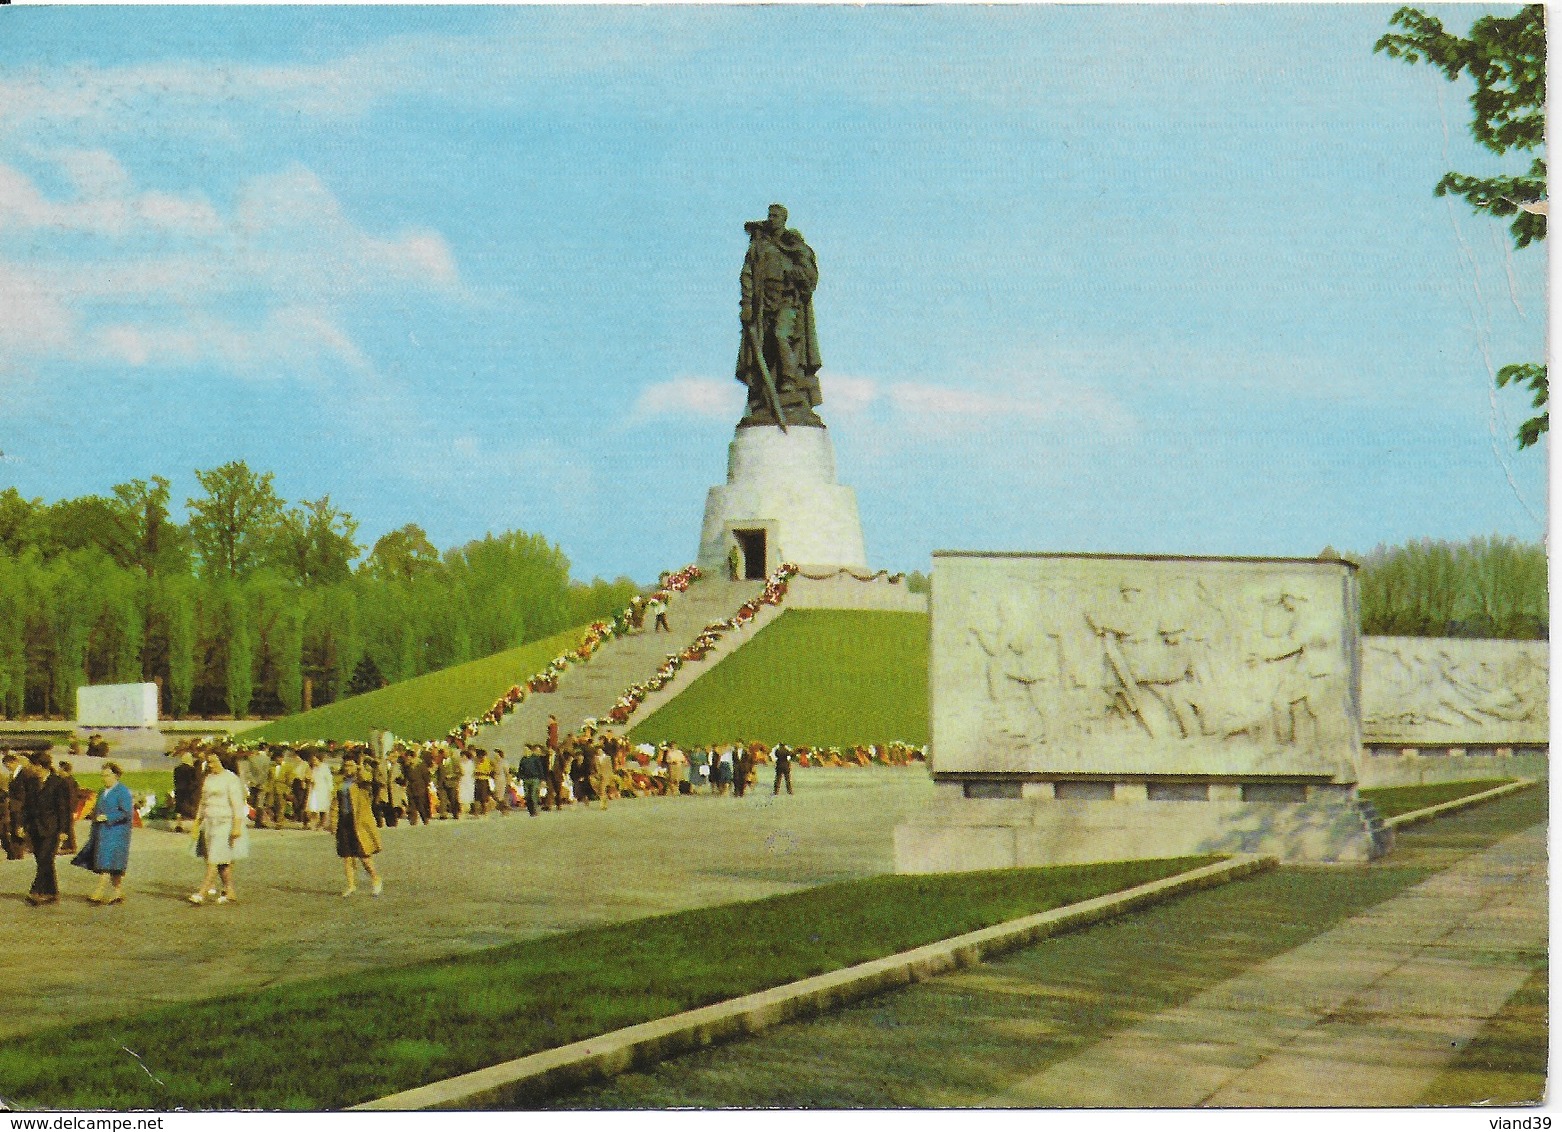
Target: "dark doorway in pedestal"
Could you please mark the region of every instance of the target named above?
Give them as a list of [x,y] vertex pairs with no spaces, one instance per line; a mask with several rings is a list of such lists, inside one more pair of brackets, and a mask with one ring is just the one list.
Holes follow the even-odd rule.
[[766,529],[734,529],[732,533],[743,557],[743,578],[747,580],[760,580],[766,577]]

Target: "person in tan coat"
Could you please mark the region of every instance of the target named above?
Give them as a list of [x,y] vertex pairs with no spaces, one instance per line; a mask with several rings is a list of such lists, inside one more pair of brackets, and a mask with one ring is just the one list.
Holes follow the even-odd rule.
[[372,883],[371,895],[378,897],[383,893],[383,882],[371,858],[382,849],[373,811],[375,785],[372,770],[362,766],[349,754],[343,762],[341,783],[332,796],[327,825],[335,833],[337,854],[342,860],[346,876],[346,887],[341,896],[348,897],[356,892],[355,862],[361,862]]

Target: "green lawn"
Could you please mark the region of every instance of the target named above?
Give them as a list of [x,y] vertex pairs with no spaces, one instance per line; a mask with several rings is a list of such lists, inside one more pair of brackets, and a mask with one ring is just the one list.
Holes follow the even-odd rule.
[[12,1107],[335,1109],[616,1029],[895,953],[1017,917],[1094,897],[1210,863],[1199,858],[930,876],[877,876],[781,895],[520,942],[475,955],[293,983],[258,992],[29,1034],[0,1046],[0,1087]]
[[582,626],[481,659],[434,672],[275,721],[241,736],[242,740],[297,741],[336,739],[367,740],[373,730],[388,730],[399,737],[419,741],[442,738],[457,723],[485,712],[504,691],[541,670],[555,656],[578,645],[587,627]]
[[[171,794],[173,789],[173,775],[171,770],[161,771],[127,771],[122,777],[122,782],[137,796],[154,793],[160,796]],[[73,771],[72,776],[81,788],[94,793],[102,789],[102,778],[99,774],[82,771]]]
[[637,742],[670,740],[683,744],[725,743],[741,737],[814,746],[834,746],[901,741],[920,746],[928,741],[927,615],[909,612],[821,610],[790,610],[759,632],[749,644],[696,679],[683,693],[635,726],[629,736]]
[[1413,786],[1368,788],[1359,790],[1361,798],[1373,802],[1382,817],[1388,818],[1430,807],[1507,784],[1514,779],[1487,779]]

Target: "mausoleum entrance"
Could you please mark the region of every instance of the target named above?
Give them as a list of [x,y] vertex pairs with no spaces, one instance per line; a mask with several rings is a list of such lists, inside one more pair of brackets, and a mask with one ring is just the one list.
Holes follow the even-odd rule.
[[767,550],[767,533],[764,528],[756,529],[734,529],[732,533],[743,557],[743,578],[747,580],[763,580],[766,576]]

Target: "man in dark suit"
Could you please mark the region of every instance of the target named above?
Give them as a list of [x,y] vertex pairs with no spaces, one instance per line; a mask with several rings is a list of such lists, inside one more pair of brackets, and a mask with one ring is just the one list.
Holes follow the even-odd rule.
[[427,762],[418,754],[408,752],[403,754],[403,774],[408,800],[407,808],[409,822],[415,826],[420,821],[426,825],[430,820],[430,772]]
[[775,763],[773,795],[778,795],[784,780],[788,795],[792,795],[793,791],[791,772],[794,752],[786,743],[778,743],[771,753]]
[[23,783],[23,816],[36,864],[35,877],[27,900],[34,905],[58,903],[59,897],[55,866],[55,853],[62,835],[72,828],[71,786],[64,777],[53,770],[51,757],[46,750],[31,755],[31,765],[13,784],[13,794],[18,783]]

